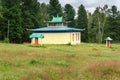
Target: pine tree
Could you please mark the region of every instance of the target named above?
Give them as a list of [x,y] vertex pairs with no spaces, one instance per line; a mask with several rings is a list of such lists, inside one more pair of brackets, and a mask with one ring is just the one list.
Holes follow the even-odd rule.
[[71,21],[68,25],[68,26],[73,27],[75,27],[75,20],[74,19],[75,15],[75,11],[73,7],[69,4],[66,4],[64,10],[64,17],[66,21]]
[[86,29],[82,32],[82,36],[81,34],[82,40],[83,42],[87,42],[88,40],[88,28],[87,30],[88,26],[88,23],[87,14],[85,9],[83,5],[82,4],[79,8],[78,13],[78,17],[76,21],[76,27],[82,29]]
[[105,29],[105,37],[109,36],[114,39],[112,40],[115,42],[119,42],[120,38],[119,34],[120,36],[120,15],[119,11],[118,11],[116,6],[114,5],[113,5],[110,10],[109,15],[108,17],[106,26],[107,26]]
[[39,17],[40,7],[40,3],[36,0],[22,0],[21,2],[22,16],[22,24],[23,32],[24,32],[22,36],[23,36],[22,40],[26,42],[30,40],[29,37],[30,33],[31,32],[26,29],[30,29],[34,28],[39,27],[39,19],[40,15]]
[[1,0],[0,1],[0,25],[1,27],[2,17],[3,17],[2,14],[2,4]]
[[39,16],[40,27],[44,27],[47,26],[45,22],[43,21],[48,21],[49,19],[48,7],[49,6],[44,3],[43,2],[40,6],[40,13],[39,14],[40,18]]
[[48,12],[51,19],[53,16],[58,16],[56,15],[61,16],[63,15],[63,14],[61,5],[58,0],[50,0],[49,5],[49,6]]
[[[3,19],[4,17],[2,28],[1,26],[2,31],[2,35],[3,33],[2,38],[4,39],[5,38],[9,38],[10,42],[17,43],[21,43],[22,35],[21,19],[21,13],[20,4],[20,0],[2,0],[3,8],[4,8]],[[8,29],[8,21],[10,21],[9,27]],[[7,32],[9,28],[9,34]]]
[[2,17],[2,4],[1,0],[0,1],[0,20]]
[[2,15],[2,4],[1,0],[0,1],[0,41],[1,39],[2,33],[1,32],[2,20],[3,16]]

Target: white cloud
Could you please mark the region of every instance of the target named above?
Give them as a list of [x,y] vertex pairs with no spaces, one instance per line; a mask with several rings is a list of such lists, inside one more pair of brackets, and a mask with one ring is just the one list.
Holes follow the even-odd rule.
[[43,2],[48,4],[49,2],[49,0],[37,0],[41,3],[43,3]]
[[[65,4],[71,4],[75,9],[77,11],[79,6],[82,4],[86,7],[85,8],[91,12],[93,12],[94,11],[96,7],[100,6],[103,7],[106,3],[110,8],[112,5],[116,5],[120,11],[120,0],[59,0],[59,1],[63,7]],[[49,2],[49,0],[37,0],[41,3],[44,2],[48,4]]]

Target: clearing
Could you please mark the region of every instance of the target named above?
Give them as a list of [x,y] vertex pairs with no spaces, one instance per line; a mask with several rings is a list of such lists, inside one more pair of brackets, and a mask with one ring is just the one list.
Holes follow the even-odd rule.
[[76,46],[64,45],[45,45],[41,47],[33,47],[29,45],[31,44],[8,44],[0,43],[0,80],[120,80],[120,44],[112,44],[112,48],[108,48],[103,44],[81,43],[83,44],[81,44]]

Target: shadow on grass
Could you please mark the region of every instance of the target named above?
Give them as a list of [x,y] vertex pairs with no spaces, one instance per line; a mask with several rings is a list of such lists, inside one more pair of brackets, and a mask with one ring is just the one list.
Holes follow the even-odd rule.
[[39,45],[35,46],[37,45],[26,45],[29,47],[40,48],[48,48],[44,45],[40,46],[42,45]]

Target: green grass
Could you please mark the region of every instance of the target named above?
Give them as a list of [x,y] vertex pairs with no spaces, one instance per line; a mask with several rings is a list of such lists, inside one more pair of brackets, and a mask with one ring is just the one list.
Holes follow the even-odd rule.
[[29,44],[8,44],[0,43],[0,80],[120,80],[120,44],[112,44],[112,48],[107,48],[104,43],[102,44],[82,43],[82,44],[76,46],[64,45],[43,45],[41,48],[40,46],[36,47],[34,45],[34,47]]

